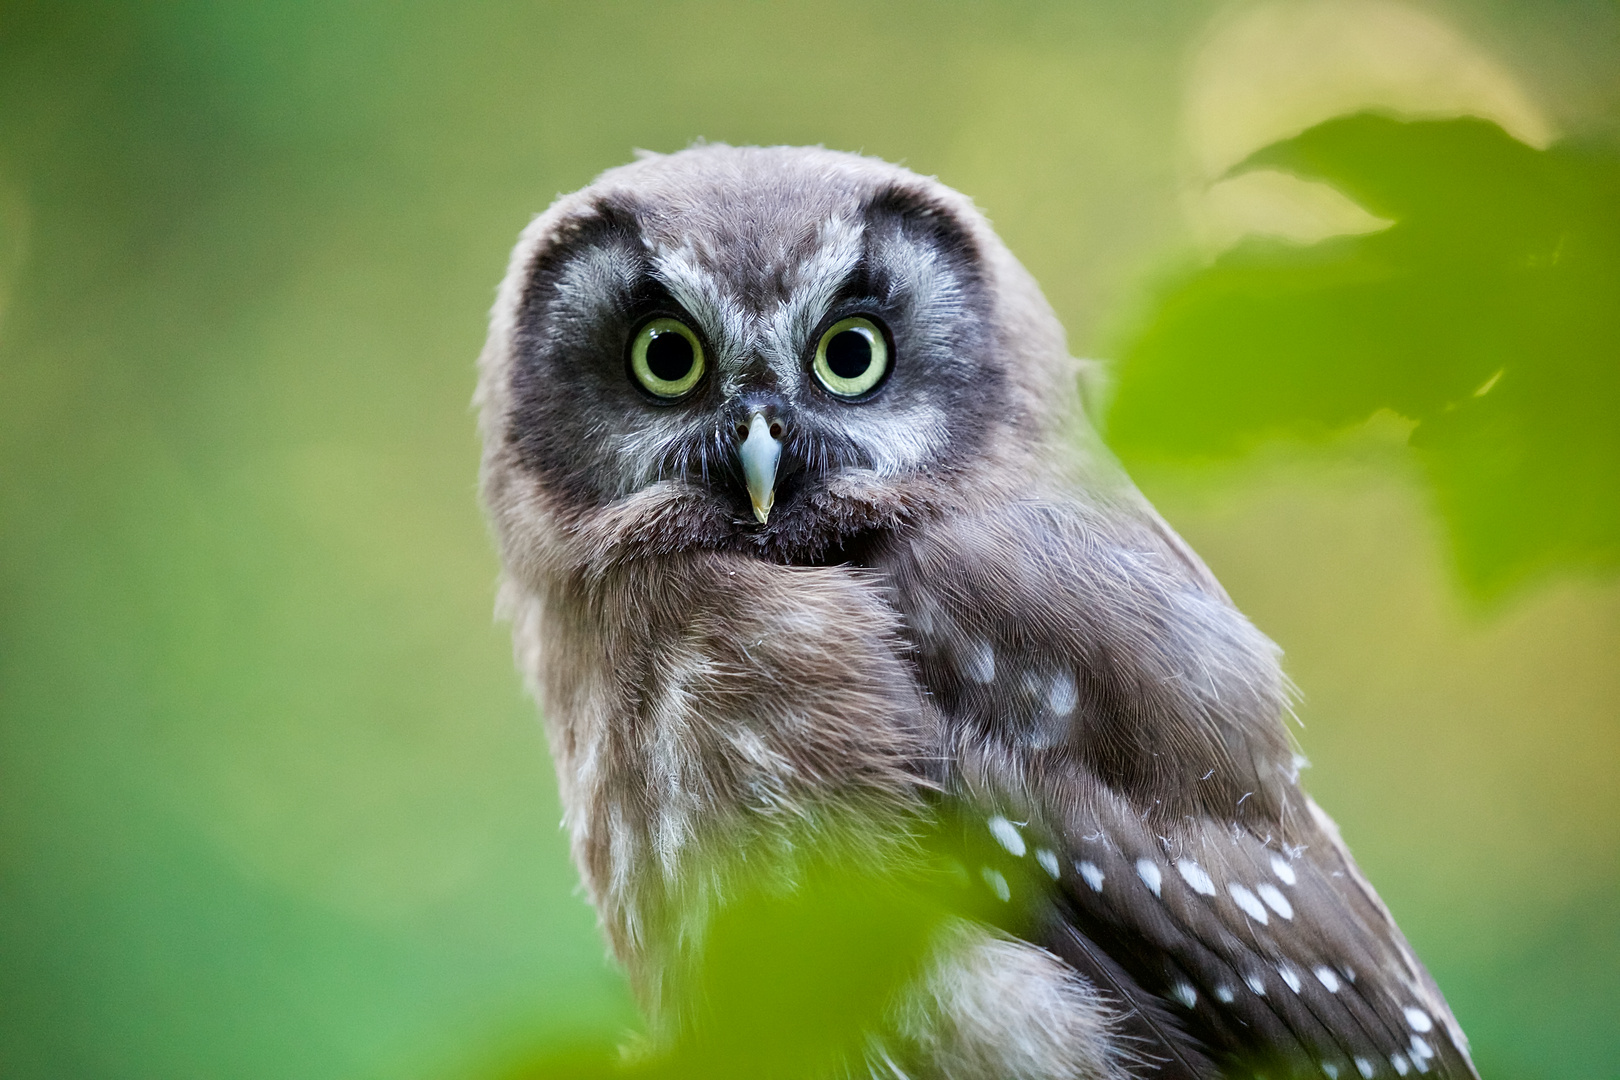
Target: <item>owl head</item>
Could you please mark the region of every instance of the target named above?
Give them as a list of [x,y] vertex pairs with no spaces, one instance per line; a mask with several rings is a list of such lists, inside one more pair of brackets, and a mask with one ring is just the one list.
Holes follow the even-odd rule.
[[553,542],[583,544],[602,558],[695,547],[741,549],[788,561],[840,559],[861,536],[967,498],[988,484],[1002,492],[1044,469],[1050,437],[1076,397],[1061,329],[1035,284],[967,199],[937,182],[873,159],[816,148],[741,148],[708,144],[612,169],[584,190],[561,198],[522,233],[499,293],[480,370],[485,492],[512,568]]

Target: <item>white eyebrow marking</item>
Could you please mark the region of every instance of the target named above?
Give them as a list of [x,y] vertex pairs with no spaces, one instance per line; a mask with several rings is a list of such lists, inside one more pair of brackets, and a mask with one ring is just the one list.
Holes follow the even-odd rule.
[[1001,846],[1015,857],[1023,857],[1026,851],[1026,844],[1018,830],[1005,816],[993,815],[988,820],[989,830]]
[[752,320],[734,298],[717,288],[718,279],[702,267],[696,249],[689,242],[678,248],[659,247],[651,252],[652,272],[698,325],[715,354],[713,358],[722,378],[735,378],[738,362],[750,344]]
[[1212,897],[1216,892],[1214,884],[1209,874],[1192,859],[1182,858],[1177,861],[1175,865],[1180,875],[1195,892]]
[[866,228],[861,220],[834,217],[818,223],[812,251],[805,257],[787,261],[790,275],[786,281],[786,297],[767,318],[763,331],[763,350],[770,368],[784,386],[795,385],[802,377],[801,356],[814,344],[809,337],[831,307],[840,289],[860,262]]
[[1157,865],[1147,858],[1137,859],[1135,866],[1138,876],[1156,897],[1161,896],[1162,880],[1162,874]]

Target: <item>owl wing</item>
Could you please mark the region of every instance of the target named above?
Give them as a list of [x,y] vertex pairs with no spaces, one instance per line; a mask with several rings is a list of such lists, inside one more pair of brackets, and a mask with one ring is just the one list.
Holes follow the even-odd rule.
[[1149,1075],[1198,1077],[1236,1069],[1263,1076],[1475,1076],[1461,1033],[1440,995],[1326,817],[1297,786],[1298,761],[1281,721],[1287,698],[1272,646],[1206,582],[1205,574],[1152,518],[1053,502],[1022,503],[925,527],[880,558],[916,647],[919,678],[946,719],[951,774],[942,779],[958,800],[986,874],[1023,914],[1012,923],[1077,968],[1121,1005],[1122,1027]]
[[1169,1075],[1202,1075],[1180,1063],[1196,1060],[1186,1047],[1266,1076],[1474,1076],[1460,1037],[1442,999],[1381,904],[1325,821],[1315,829],[1315,844],[1286,845],[1209,817],[1166,829],[1090,776],[1047,773],[1018,795],[1013,785],[974,785],[973,806],[996,810],[985,821],[984,862],[1009,882],[1024,881],[1035,938],[1145,1018],[1149,1006],[1171,1018],[1134,1031]]

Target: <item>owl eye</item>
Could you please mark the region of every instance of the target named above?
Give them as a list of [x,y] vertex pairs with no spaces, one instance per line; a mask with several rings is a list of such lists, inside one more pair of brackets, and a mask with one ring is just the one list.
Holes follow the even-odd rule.
[[704,351],[694,332],[677,318],[661,317],[651,320],[641,327],[632,343],[630,353],[630,367],[632,375],[646,390],[660,398],[673,399],[683,396],[695,386],[705,371]]
[[883,378],[889,367],[889,351],[886,338],[877,325],[869,318],[858,316],[839,320],[827,329],[818,343],[812,368],[819,382],[832,394],[846,398],[856,398],[871,391]]

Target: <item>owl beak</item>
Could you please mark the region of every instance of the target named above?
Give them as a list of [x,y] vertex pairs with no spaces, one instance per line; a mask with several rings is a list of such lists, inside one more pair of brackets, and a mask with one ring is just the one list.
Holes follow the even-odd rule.
[[739,448],[744,477],[756,518],[762,524],[766,523],[774,501],[775,480],[782,447],[780,440],[772,431],[774,425],[768,421],[762,412],[755,412],[751,418],[746,437]]

